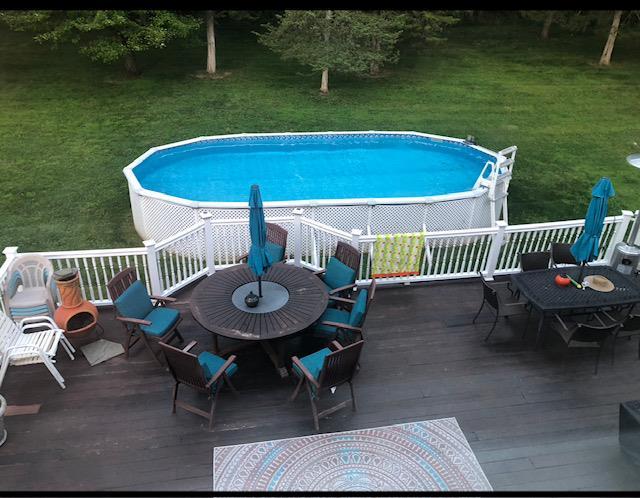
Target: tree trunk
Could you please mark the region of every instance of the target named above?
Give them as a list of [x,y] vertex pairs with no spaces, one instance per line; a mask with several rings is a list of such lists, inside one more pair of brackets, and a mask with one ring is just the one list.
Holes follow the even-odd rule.
[[125,69],[128,74],[136,76],[140,74],[135,58],[132,52],[127,52],[124,57],[124,61]]
[[553,22],[555,11],[549,11],[545,20],[543,26],[541,34],[541,38],[546,41],[549,37],[550,28]]
[[[322,72],[321,85],[320,90],[321,94],[325,95],[329,93],[329,89],[328,85],[329,79],[329,68],[325,67]],[[330,20],[332,16],[332,11],[327,9],[325,18],[327,21],[327,25],[324,34],[324,41],[327,45],[329,41],[329,32],[328,25]]]
[[621,19],[623,11],[618,9],[614,14],[612,23],[608,38],[601,56],[599,63],[601,65],[609,65],[614,46],[618,32]]
[[207,37],[207,63],[206,72],[210,74],[215,74],[217,69],[216,52],[215,34],[214,27],[214,12],[211,10],[207,10],[206,13]]
[[329,82],[329,69],[325,68],[322,72],[321,86],[320,89],[321,94],[325,95],[328,94],[329,90],[328,84]]
[[[379,74],[380,70],[380,66],[379,65],[376,61],[372,61],[370,65],[370,75],[375,75]],[[380,48],[380,40],[378,39],[374,39],[372,44],[374,51],[379,52]]]

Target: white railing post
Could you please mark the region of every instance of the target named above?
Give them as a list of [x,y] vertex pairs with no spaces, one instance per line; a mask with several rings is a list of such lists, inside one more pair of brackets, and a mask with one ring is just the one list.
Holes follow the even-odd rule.
[[291,212],[294,216],[293,232],[294,238],[294,266],[301,267],[302,238],[302,233],[301,218],[304,211],[302,208],[296,208]]
[[352,229],[351,232],[351,245],[355,248],[359,250],[360,248],[360,238],[362,234],[362,230],[360,229]]
[[622,210],[622,219],[617,225],[608,245],[604,258],[607,264],[609,264],[615,247],[617,243],[623,241],[627,231],[629,225],[634,213],[628,210]]
[[504,239],[506,229],[508,225],[505,221],[500,220],[495,223],[498,229],[492,239],[490,249],[484,272],[486,280],[493,280],[493,275],[496,269],[497,263]]
[[212,213],[207,212],[199,214],[204,224],[204,239],[205,259],[207,267],[207,274],[210,275],[215,273],[214,250],[213,239]]
[[10,246],[5,248],[2,252],[6,257],[6,262],[10,262],[17,257],[18,251],[18,246]]
[[147,264],[152,294],[157,295],[162,295],[163,291],[163,287],[161,283],[158,260],[157,256],[156,243],[153,239],[142,241],[146,249]]

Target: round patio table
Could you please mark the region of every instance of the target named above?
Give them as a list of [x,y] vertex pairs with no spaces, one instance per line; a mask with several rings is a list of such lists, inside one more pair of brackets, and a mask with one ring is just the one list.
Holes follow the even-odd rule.
[[244,302],[244,297],[251,291],[257,294],[257,280],[247,264],[241,264],[217,271],[205,279],[194,289],[190,301],[190,308],[195,319],[200,325],[214,334],[216,351],[218,350],[217,335],[243,341],[258,342],[266,351],[282,378],[288,376],[284,363],[282,342],[278,340],[301,331],[316,321],[326,309],[329,297],[324,283],[310,271],[283,263],[279,263],[272,266],[262,277],[263,297],[256,308],[248,308]]

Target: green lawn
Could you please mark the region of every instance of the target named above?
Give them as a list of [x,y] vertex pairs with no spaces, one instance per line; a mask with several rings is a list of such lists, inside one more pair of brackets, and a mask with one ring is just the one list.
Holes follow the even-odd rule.
[[127,79],[118,66],[96,65],[69,49],[55,51],[32,42],[27,34],[0,31],[0,164],[2,181],[0,191],[0,247],[17,244],[22,251],[140,246],[140,240],[132,226],[127,185],[121,169],[150,147],[202,135],[249,132],[347,130],[413,130],[460,137],[475,135],[480,144],[497,150],[515,144],[519,147],[509,203],[512,222],[531,222],[582,217],[588,203],[590,186],[602,175],[611,176],[618,195],[612,200],[610,214],[617,214],[621,208],[640,208],[640,172],[627,165],[624,157],[640,150],[633,142],[640,142],[640,91],[640,39],[619,39],[610,69],[596,66],[603,40],[596,37],[560,36],[545,43],[537,39],[538,26],[458,26],[449,30],[449,41],[431,48],[428,54],[406,56],[381,79],[332,76],[330,96],[318,96],[319,76],[298,65],[283,62],[255,42],[254,34],[222,25],[218,41],[221,70],[232,72],[221,80],[201,80],[192,75],[204,65],[204,48],[184,44],[151,53],[142,62],[143,78]]

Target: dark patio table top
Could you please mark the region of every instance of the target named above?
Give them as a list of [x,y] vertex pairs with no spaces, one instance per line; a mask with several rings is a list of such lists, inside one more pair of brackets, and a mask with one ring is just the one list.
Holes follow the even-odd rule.
[[275,282],[285,287],[290,295],[285,305],[274,311],[262,313],[251,313],[240,309],[233,304],[232,297],[234,290],[243,285],[257,280],[247,264],[241,264],[217,271],[208,277],[195,288],[190,301],[190,307],[195,320],[206,329],[216,334],[235,339],[254,341],[264,341],[284,337],[303,330],[316,321],[325,310],[328,302],[328,294],[322,281],[310,271],[283,263],[279,263],[272,266],[262,277],[263,282]]
[[624,275],[607,266],[585,266],[583,276],[590,275],[601,275],[609,279],[616,286],[612,292],[601,292],[589,288],[579,289],[572,285],[565,287],[558,287],[554,281],[556,275],[567,274],[577,281],[581,269],[576,266],[533,271],[523,272],[511,275],[512,282],[520,291],[521,295],[531,302],[537,309],[545,313],[582,309],[598,309],[618,305],[628,305],[640,302],[640,282],[629,276]]

